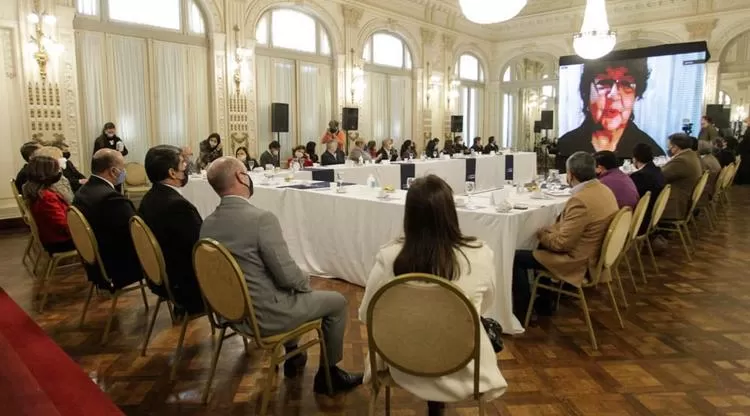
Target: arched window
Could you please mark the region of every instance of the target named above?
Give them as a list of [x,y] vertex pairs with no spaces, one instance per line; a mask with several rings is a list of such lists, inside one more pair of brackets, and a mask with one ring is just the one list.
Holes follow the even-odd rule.
[[360,114],[360,131],[363,137],[377,141],[379,146],[383,139],[393,138],[397,145],[404,140],[411,138],[412,131],[412,57],[410,49],[399,34],[381,31],[372,34],[364,44],[362,58],[365,63],[364,71],[365,85],[362,100],[363,110]]
[[474,137],[478,137],[482,135],[483,127],[484,95],[484,71],[478,58],[474,55],[466,53],[461,55],[456,62],[454,70],[454,76],[460,83],[458,100],[456,102],[453,111],[457,114],[463,115],[463,143],[470,146]]
[[731,96],[728,95],[725,91],[721,90],[720,89],[718,96],[718,104],[727,105],[731,105],[732,101]]
[[[264,151],[270,141],[280,139],[283,160],[291,156],[291,151],[294,146],[312,141],[317,143],[333,114],[333,61],[331,44],[327,29],[320,20],[302,10],[294,8],[275,8],[264,13],[258,21],[255,32],[256,44],[256,81],[258,121],[258,152]],[[271,131],[271,103],[285,103],[289,105],[289,132],[276,134]],[[318,153],[322,153],[324,149],[317,149]]]
[[153,145],[165,143],[181,146],[190,145],[194,147],[211,132],[208,45],[204,13],[195,0],[77,0],[74,23],[84,129],[83,152],[91,149],[105,122],[113,121],[129,150],[128,160],[143,163],[146,151]]

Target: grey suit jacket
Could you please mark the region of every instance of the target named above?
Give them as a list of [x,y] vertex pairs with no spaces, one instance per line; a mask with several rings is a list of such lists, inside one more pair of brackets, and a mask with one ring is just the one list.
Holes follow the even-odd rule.
[[223,197],[221,202],[214,212],[205,219],[201,228],[200,237],[214,239],[224,245],[232,254],[242,270],[256,314],[261,331],[265,335],[277,333],[304,322],[307,311],[302,294],[311,292],[309,277],[298,266],[292,258],[282,234],[280,223],[273,213],[259,209],[242,197]]
[[671,184],[671,193],[667,205],[663,214],[663,218],[668,219],[684,219],[690,207],[693,190],[703,172],[700,159],[695,151],[687,149],[674,156],[669,162],[662,167],[662,172],[665,178],[667,184]]

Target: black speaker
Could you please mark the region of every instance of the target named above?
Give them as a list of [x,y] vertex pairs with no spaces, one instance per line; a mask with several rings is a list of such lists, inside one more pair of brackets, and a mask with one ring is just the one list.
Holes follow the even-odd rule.
[[538,121],[534,121],[534,127],[533,132],[536,133],[541,133],[542,131],[541,123],[543,122],[536,120]]
[[342,110],[342,130],[347,131],[358,131],[358,108],[354,108],[344,107]]
[[271,103],[271,124],[272,132],[277,133],[275,132],[284,133],[289,132],[289,104],[285,103]]
[[706,106],[706,116],[711,117],[713,123],[717,129],[728,128],[730,127],[730,109],[725,107],[720,104],[712,104]]
[[463,131],[463,116],[461,115],[452,115],[451,118],[451,133],[462,133]]
[[541,113],[541,123],[540,128],[543,130],[549,130],[553,129],[553,116],[554,112],[551,110],[543,110]]

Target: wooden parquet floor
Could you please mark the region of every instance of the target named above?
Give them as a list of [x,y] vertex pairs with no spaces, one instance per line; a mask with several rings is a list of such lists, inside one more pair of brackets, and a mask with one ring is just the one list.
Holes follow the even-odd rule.
[[[601,349],[592,352],[578,305],[565,301],[556,317],[540,319],[525,335],[506,338],[506,349],[497,358],[509,386],[507,394],[492,403],[489,414],[524,416],[589,415],[750,415],[750,268],[750,223],[746,208],[750,202],[750,188],[735,187],[731,192],[732,202],[714,233],[702,232],[698,253],[690,264],[677,244],[660,257],[660,275],[647,267],[650,281],[635,294],[629,281],[625,281],[630,306],[624,313],[627,328],[620,330],[607,297],[593,292],[589,302]],[[242,342],[238,338],[227,341],[221,355],[209,405],[203,407],[198,401],[210,366],[211,345],[207,320],[191,323],[177,381],[170,384],[168,374],[180,328],[171,326],[168,314],[162,310],[146,357],[140,357],[139,349],[147,321],[139,294],[135,291],[121,300],[110,341],[105,347],[99,343],[109,303],[106,297],[95,298],[84,327],[78,328],[78,321],[87,290],[81,271],[72,272],[63,280],[57,279],[45,313],[35,313],[35,284],[19,263],[27,236],[22,234],[0,235],[0,273],[2,286],[128,415],[251,415],[257,412],[262,383],[267,373],[267,361],[258,349],[245,356]],[[366,415],[369,391],[363,387],[333,401],[316,398],[312,393],[312,380],[318,361],[317,350],[313,350],[304,377],[290,381],[280,376],[270,409],[277,415]],[[366,354],[366,330],[355,318],[363,290],[345,282],[315,279],[315,288],[338,290],[348,297],[351,317],[346,338],[344,369],[362,371]],[[426,404],[398,388],[394,393],[392,414],[402,416],[426,414]],[[470,403],[449,405],[448,415],[473,415],[477,413]]]

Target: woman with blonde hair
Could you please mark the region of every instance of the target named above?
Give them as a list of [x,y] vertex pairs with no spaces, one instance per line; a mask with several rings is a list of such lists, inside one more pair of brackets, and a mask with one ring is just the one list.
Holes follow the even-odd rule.
[[56,160],[61,174],[59,180],[51,184],[51,188],[65,199],[68,204],[72,203],[74,197],[74,193],[70,181],[63,175],[63,171],[65,168],[68,160],[63,156],[63,152],[60,148],[52,146],[43,146],[34,152],[32,157],[42,156],[51,158]]

